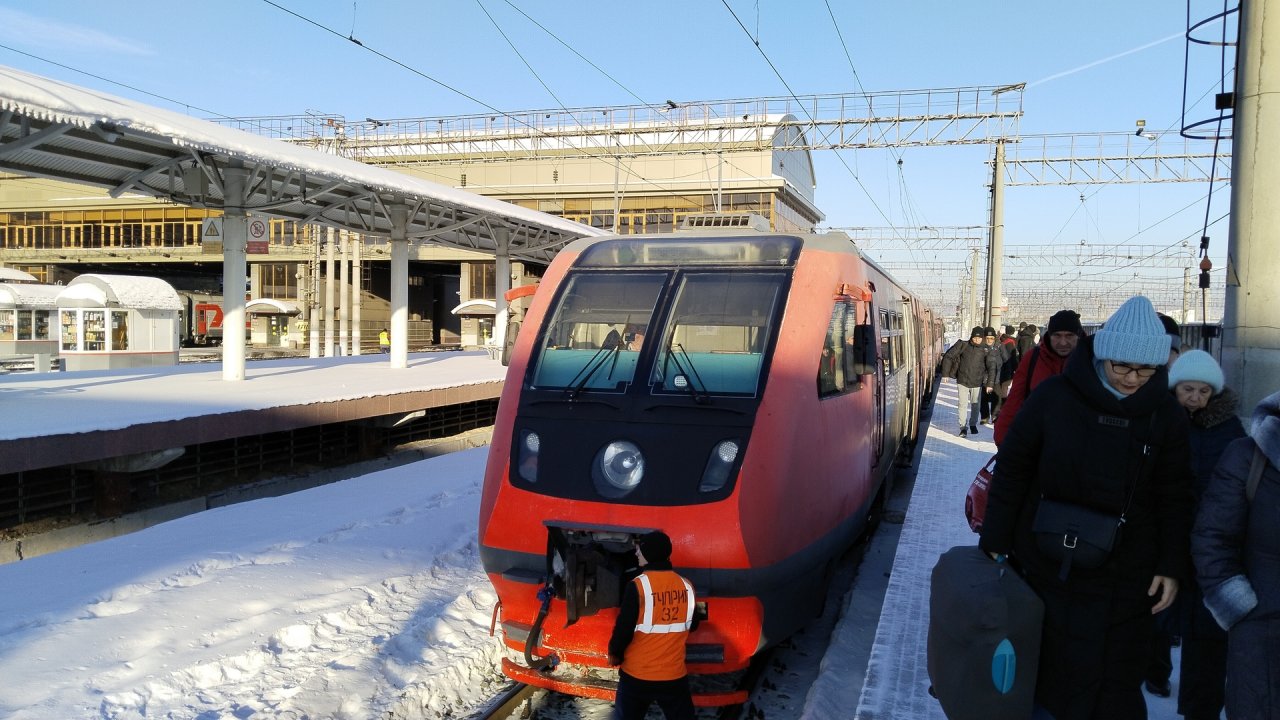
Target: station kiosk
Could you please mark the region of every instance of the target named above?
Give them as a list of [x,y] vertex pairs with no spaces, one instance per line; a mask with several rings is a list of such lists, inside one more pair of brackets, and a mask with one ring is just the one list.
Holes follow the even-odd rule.
[[295,348],[302,344],[303,333],[297,323],[302,310],[296,303],[277,299],[259,298],[248,301],[246,305],[246,312],[250,319],[250,343],[255,346],[266,347],[282,347]]
[[56,298],[63,287],[29,282],[0,282],[0,358],[18,356],[35,358],[35,366],[38,371],[47,371],[49,367],[49,357],[58,355],[58,337],[52,332],[54,325],[53,319],[56,314]]
[[180,299],[173,287],[159,278],[100,274],[85,274],[77,277],[62,289],[56,299],[58,317],[59,349],[67,371],[161,366],[178,364]]

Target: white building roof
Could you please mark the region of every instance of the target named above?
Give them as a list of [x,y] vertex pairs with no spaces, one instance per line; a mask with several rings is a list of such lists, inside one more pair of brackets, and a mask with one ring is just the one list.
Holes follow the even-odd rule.
[[12,268],[0,266],[0,282],[36,283],[38,280],[34,275]]
[[173,287],[163,280],[151,277],[96,274],[83,274],[73,279],[58,295],[56,299],[58,307],[115,307],[139,309],[152,309],[177,311],[181,309],[180,299]]
[[246,303],[246,312],[250,313],[267,314],[279,314],[296,315],[301,313],[301,308],[295,303],[276,299],[262,298],[257,298]]
[[55,299],[63,287],[59,286],[27,283],[20,283],[0,282],[0,308],[10,309],[15,308],[42,309],[56,307]]
[[267,138],[0,65],[0,169],[108,188],[113,196],[132,191],[198,207],[223,208],[223,171],[238,164],[248,169],[246,211],[318,224],[386,237],[391,229],[390,207],[399,203],[408,206],[408,237],[475,251],[494,252],[504,231],[509,234],[510,255],[546,262],[568,240],[605,233],[581,224],[323,152]]

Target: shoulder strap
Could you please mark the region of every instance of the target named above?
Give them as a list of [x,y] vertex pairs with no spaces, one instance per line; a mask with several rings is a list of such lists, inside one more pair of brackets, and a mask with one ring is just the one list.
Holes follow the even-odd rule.
[[1259,446],[1255,444],[1255,448],[1250,466],[1246,487],[1246,496],[1250,504],[1253,500],[1259,483],[1267,462],[1265,455]]
[[1030,353],[1031,357],[1028,363],[1026,378],[1026,396],[1029,396],[1032,389],[1033,376],[1036,363],[1040,354],[1040,350],[1039,346],[1034,346]]

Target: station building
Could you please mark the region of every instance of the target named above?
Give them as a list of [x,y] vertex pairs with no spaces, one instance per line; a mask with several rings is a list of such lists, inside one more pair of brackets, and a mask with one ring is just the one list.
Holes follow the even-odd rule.
[[[347,123],[342,117],[255,118],[237,122],[243,128],[329,151],[447,185],[623,234],[672,232],[688,215],[715,212],[748,212],[765,217],[776,231],[808,231],[823,218],[814,203],[815,174],[809,151],[787,148],[797,129],[783,118],[750,115],[713,107],[692,129],[688,120],[665,119],[652,109],[618,118],[608,110],[534,113],[496,118],[483,116]],[[171,284],[189,308],[200,299],[221,295],[221,244],[216,235],[219,212],[138,196],[109,197],[102,189],[0,172],[0,264],[33,275],[39,283],[60,285],[86,273],[154,276]],[[334,318],[345,304],[364,353],[376,349],[377,337],[390,318],[390,249],[388,240],[262,216],[266,237],[250,244],[246,299],[256,307],[245,330],[252,346],[300,347],[309,327],[324,317],[328,244],[336,246]],[[492,334],[495,294],[493,257],[414,240],[410,245],[409,296],[409,345],[483,345]],[[536,283],[544,268],[512,259],[512,287]],[[209,338],[197,331],[195,312],[187,312],[183,339]],[[582,116],[598,114],[607,120],[585,123]],[[733,117],[708,124],[706,117]]]

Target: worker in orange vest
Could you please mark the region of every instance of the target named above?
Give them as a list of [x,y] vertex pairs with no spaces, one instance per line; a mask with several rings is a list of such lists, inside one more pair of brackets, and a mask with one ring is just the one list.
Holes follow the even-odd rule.
[[610,665],[620,666],[613,718],[617,720],[641,720],[655,701],[669,720],[694,720],[695,714],[685,663],[685,641],[694,626],[695,596],[692,584],[672,570],[670,559],[672,548],[671,539],[660,530],[641,535],[636,541],[635,551],[641,573],[624,588],[618,616],[608,647]]

